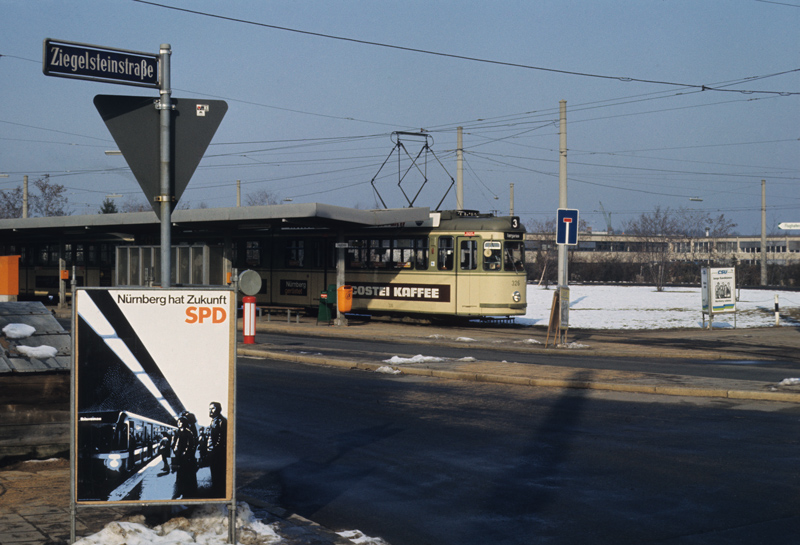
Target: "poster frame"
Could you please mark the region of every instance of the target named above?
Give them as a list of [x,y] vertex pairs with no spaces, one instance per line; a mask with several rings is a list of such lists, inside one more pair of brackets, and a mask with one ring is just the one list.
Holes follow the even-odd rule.
[[709,315],[709,329],[713,328],[713,315],[734,313],[734,327],[736,327],[736,267],[730,267],[702,267],[701,272],[701,288],[703,327],[705,327],[705,316]]
[[[229,541],[235,543],[236,477],[236,366],[237,302],[236,291],[231,287],[191,287],[157,288],[117,286],[98,288],[76,288],[73,293],[72,316],[72,361],[70,377],[70,490],[71,542],[75,542],[77,507],[96,507],[168,505],[227,505],[229,518]],[[108,344],[105,337],[98,334],[95,339],[84,339],[79,333],[82,319],[85,327],[87,322],[80,317],[82,312],[93,312],[98,309],[89,310],[92,294],[112,299],[115,294],[127,294],[141,298],[133,301],[155,300],[160,302],[164,297],[170,304],[152,304],[150,312],[140,311],[145,316],[152,314],[154,320],[167,320],[170,311],[174,322],[175,313],[183,309],[188,324],[193,317],[198,328],[203,326],[197,322],[200,314],[197,308],[204,305],[191,305],[187,301],[216,301],[215,306],[224,309],[226,316],[214,333],[221,339],[227,337],[227,349],[219,348],[219,353],[227,354],[227,369],[220,363],[216,372],[227,377],[227,399],[222,410],[227,419],[225,470],[225,489],[223,497],[161,498],[150,500],[89,500],[79,497],[79,404],[85,400],[79,399],[81,349],[87,349],[87,343],[92,342],[99,346],[99,339]],[[187,365],[187,362],[167,363],[165,367]],[[132,330],[136,332],[136,327],[129,323]],[[190,314],[189,307],[196,307]],[[198,421],[206,415],[199,415]],[[216,311],[219,319],[221,311]],[[168,326],[163,331],[171,331]],[[155,455],[153,462],[160,457]],[[187,326],[181,326],[185,332]]]

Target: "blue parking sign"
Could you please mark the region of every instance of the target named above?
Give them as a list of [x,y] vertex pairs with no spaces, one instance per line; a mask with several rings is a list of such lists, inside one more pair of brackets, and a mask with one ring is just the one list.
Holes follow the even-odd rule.
[[559,208],[557,211],[557,244],[576,245],[578,234],[578,209],[565,209]]

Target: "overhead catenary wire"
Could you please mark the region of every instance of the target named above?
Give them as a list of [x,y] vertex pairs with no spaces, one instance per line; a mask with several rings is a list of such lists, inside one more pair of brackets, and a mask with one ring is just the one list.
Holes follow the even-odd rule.
[[[675,86],[696,89],[703,91],[719,91],[726,92],[775,94],[784,96],[799,95],[800,92],[741,90],[714,87],[710,85],[702,84],[683,83],[623,76],[616,76],[558,69],[481,58],[384,43],[291,28],[244,19],[221,15],[144,0],[132,0],[135,2],[165,9],[265,28],[307,35],[316,37],[365,45],[392,49],[482,63],[569,75],[601,79]],[[784,71],[786,73],[800,71],[800,68]]]

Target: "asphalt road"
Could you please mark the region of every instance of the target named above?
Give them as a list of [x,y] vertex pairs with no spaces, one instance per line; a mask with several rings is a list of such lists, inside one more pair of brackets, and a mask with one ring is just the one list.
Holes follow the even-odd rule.
[[376,362],[390,358],[395,355],[412,356],[419,354],[456,359],[470,356],[485,361],[511,361],[521,363],[540,364],[588,369],[608,369],[716,378],[724,378],[778,383],[789,376],[800,376],[800,361],[747,359],[726,360],[689,358],[667,358],[648,353],[646,358],[603,357],[552,351],[548,353],[532,353],[528,350],[513,350],[513,344],[489,346],[471,343],[463,347],[439,346],[435,343],[401,343],[379,339],[319,337],[260,332],[256,336],[257,343],[270,345],[274,349],[279,349],[300,353],[311,353],[329,355],[349,355],[373,357]]
[[793,404],[549,389],[389,375],[240,357],[238,366],[237,457],[238,471],[251,477],[244,489],[333,529],[358,529],[396,545],[545,544],[788,544],[797,542],[796,527],[800,520],[798,423],[800,407]]

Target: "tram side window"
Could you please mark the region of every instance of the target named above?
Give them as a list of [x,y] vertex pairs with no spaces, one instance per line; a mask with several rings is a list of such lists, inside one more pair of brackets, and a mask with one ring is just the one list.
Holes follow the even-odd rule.
[[398,239],[394,241],[394,247],[392,251],[392,259],[393,267],[402,269],[404,268],[409,269],[413,267],[414,261],[414,239]]
[[375,239],[370,241],[369,262],[370,268],[386,268],[389,264],[391,260],[391,241],[387,239]]
[[483,268],[488,271],[495,270],[499,271],[501,267],[501,262],[502,244],[498,241],[484,241],[484,253]]
[[287,267],[300,268],[304,266],[305,251],[304,250],[304,241],[300,239],[288,240],[285,250],[285,263]]
[[347,241],[348,246],[345,257],[346,259],[346,267],[350,268],[359,269],[366,268],[367,260],[367,241],[363,239],[351,239]]
[[520,272],[524,270],[524,243],[521,241],[505,241],[504,263],[504,267],[506,271]]
[[418,270],[428,270],[428,244],[429,242],[427,237],[415,238],[415,268]]
[[437,266],[438,270],[453,270],[454,242],[452,236],[440,236],[438,240],[438,251]]

